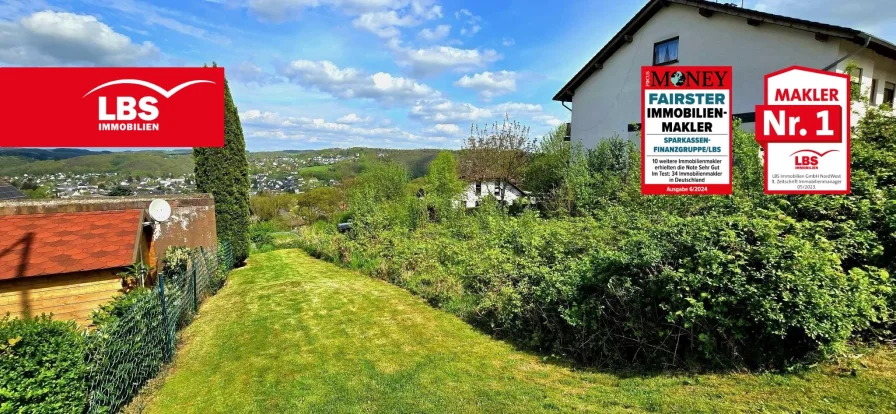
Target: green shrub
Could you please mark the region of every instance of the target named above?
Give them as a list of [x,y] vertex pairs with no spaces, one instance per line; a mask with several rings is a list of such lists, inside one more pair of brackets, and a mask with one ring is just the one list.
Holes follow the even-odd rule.
[[0,320],[0,413],[82,413],[85,401],[85,382],[86,366],[84,362],[84,337],[73,322],[52,321],[49,316],[44,315],[29,319],[11,319],[7,316]]
[[279,231],[274,223],[267,221],[261,221],[250,224],[249,233],[250,241],[258,248],[265,245],[269,245],[273,244],[273,237],[272,233]]
[[[381,165],[349,190],[349,207],[355,223],[354,231],[340,235],[331,224],[302,228],[300,246],[313,255],[388,280],[490,332],[535,350],[563,354],[590,365],[641,364],[653,366],[740,366],[776,368],[841,353],[851,339],[896,338],[896,284],[891,276],[896,269],[896,187],[896,118],[872,109],[853,132],[852,194],[845,196],[768,196],[763,194],[763,169],[755,136],[736,128],[734,138],[733,196],[679,197],[641,196],[640,191],[640,153],[632,142],[618,138],[606,139],[588,153],[549,142],[533,158],[530,174],[552,171],[536,184],[550,204],[541,208],[550,219],[528,210],[514,216],[487,198],[472,212],[457,211],[426,214],[431,206],[400,192],[404,177],[399,169]],[[570,157],[563,174],[551,169],[566,152]]]
[[[592,255],[593,275],[580,290],[591,293],[571,301],[580,307],[571,323],[597,336],[594,349],[586,349],[585,359],[611,358],[621,360],[641,359],[647,362],[665,364],[694,359],[704,363],[721,362],[725,365],[780,366],[813,353],[825,354],[842,348],[853,332],[866,328],[885,313],[878,290],[889,281],[877,274],[845,273],[831,243],[813,236],[812,224],[781,217],[767,219],[733,215],[686,218],[664,217],[658,225],[633,231],[619,245]],[[595,350],[608,350],[613,353],[604,356]]]

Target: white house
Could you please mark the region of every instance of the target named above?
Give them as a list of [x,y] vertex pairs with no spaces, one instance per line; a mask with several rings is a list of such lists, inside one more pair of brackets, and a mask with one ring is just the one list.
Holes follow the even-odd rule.
[[896,45],[857,30],[741,8],[735,5],[696,0],[651,0],[552,98],[568,108],[571,101],[571,139],[592,148],[600,139],[616,135],[637,138],[640,127],[640,67],[652,65],[716,65],[733,66],[733,115],[741,119],[746,129],[752,130],[755,114],[755,105],[763,103],[763,75],[794,65],[843,72],[848,61],[854,61],[859,68],[853,75],[873,104],[889,103],[892,108],[896,83]]
[[[466,208],[472,208],[478,206],[481,200],[490,195],[501,201],[501,188],[500,181],[494,180],[485,180],[483,181],[471,181],[463,197]],[[517,200],[526,195],[524,191],[507,181],[504,186],[504,202],[508,205],[514,204]]]

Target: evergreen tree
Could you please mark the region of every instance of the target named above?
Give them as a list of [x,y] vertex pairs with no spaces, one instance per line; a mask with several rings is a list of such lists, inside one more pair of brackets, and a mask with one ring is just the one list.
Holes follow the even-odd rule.
[[193,148],[197,191],[213,194],[214,198],[218,239],[229,241],[232,245],[235,263],[242,263],[249,254],[249,189],[248,164],[243,133],[238,113],[230,92],[228,83],[225,78],[225,101],[224,105],[225,139],[224,146],[220,148]]

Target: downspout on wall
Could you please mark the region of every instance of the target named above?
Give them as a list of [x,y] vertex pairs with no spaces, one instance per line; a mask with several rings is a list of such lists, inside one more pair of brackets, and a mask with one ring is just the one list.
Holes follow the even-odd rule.
[[[566,131],[564,137],[564,141],[571,141],[571,122],[567,122],[565,126],[566,126]],[[572,110],[570,107],[566,106],[566,102],[565,101],[561,101],[561,105],[565,108],[566,108],[571,114]]]
[[851,52],[833,62],[821,70],[828,71],[836,67],[840,63],[845,60],[854,55],[860,51],[868,47],[871,41],[871,36],[863,33],[858,36],[864,37],[865,41],[863,45]]

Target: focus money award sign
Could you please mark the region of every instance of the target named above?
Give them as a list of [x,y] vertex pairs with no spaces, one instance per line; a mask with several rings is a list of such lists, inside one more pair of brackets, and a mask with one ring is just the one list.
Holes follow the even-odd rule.
[[732,146],[731,124],[732,70],[730,66],[644,66],[642,70],[642,181],[641,186],[642,194],[717,195],[731,194]]
[[764,150],[765,194],[848,194],[850,190],[850,80],[849,75],[796,66],[765,75],[764,100],[765,104],[756,106],[756,138]]

